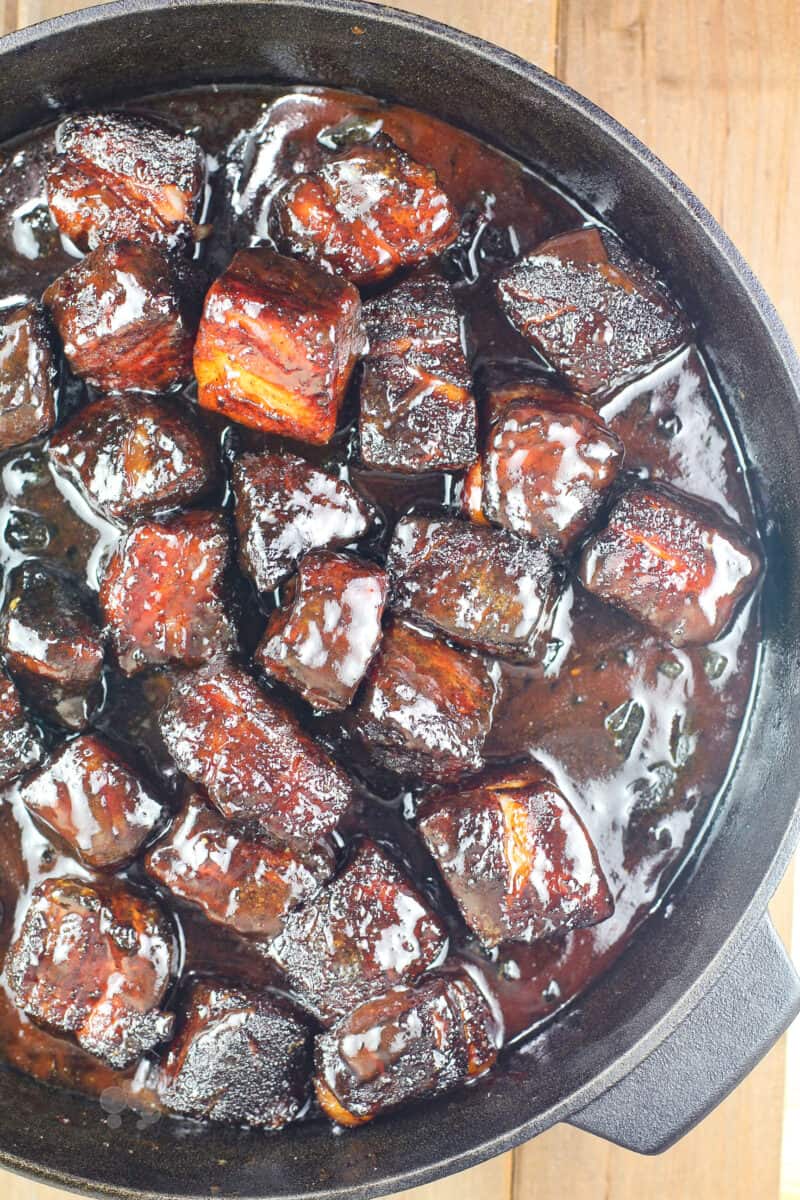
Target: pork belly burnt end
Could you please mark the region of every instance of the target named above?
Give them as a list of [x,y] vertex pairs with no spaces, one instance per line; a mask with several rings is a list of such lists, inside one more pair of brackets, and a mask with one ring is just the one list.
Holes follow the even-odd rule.
[[499,277],[497,287],[498,302],[513,326],[560,372],[574,391],[587,394],[608,392],[645,370],[689,339],[689,324],[664,290],[650,266],[631,257],[615,237],[594,227],[559,235],[542,244]]
[[491,727],[497,691],[496,673],[478,656],[455,649],[435,636],[420,631],[402,620],[391,620],[385,631],[382,645],[368,673],[365,691],[354,712],[354,730],[377,761],[396,773],[435,781],[455,778],[482,769],[482,749]]
[[254,660],[269,674],[298,691],[307,701],[318,708],[330,710],[344,709],[350,705],[380,642],[382,617],[387,593],[386,573],[376,565],[349,555],[327,551],[315,551],[302,558],[284,607],[273,612]]
[[21,798],[29,812],[46,831],[65,844],[74,855],[88,866],[97,869],[116,869],[134,858],[163,815],[161,804],[137,775],[109,745],[95,735],[83,735],[63,745],[43,769],[24,781],[20,791]]
[[49,430],[55,424],[58,377],[49,318],[42,305],[31,303],[4,316],[0,322],[0,451],[22,444]]
[[216,451],[209,437],[200,428],[189,409],[180,408],[176,400],[166,402],[142,396],[104,397],[84,406],[50,439],[49,455],[56,468],[78,487],[90,505],[108,519],[125,524],[158,511],[191,504],[208,493],[217,481]]
[[294,843],[303,852],[334,829],[351,801],[351,785],[346,775],[301,728],[292,714],[268,696],[247,673],[233,666],[213,666],[176,680],[160,720],[163,738],[179,769],[205,788],[215,806],[229,819],[249,819],[258,823],[265,833],[278,841]]
[[418,830],[441,870],[466,922],[488,950],[505,941],[529,942],[571,929],[597,924],[613,914],[614,905],[595,848],[578,814],[543,769],[534,763],[515,770],[491,774],[464,790],[441,793],[425,803],[419,813]]
[[385,135],[378,135],[371,142],[354,146],[323,164],[317,171],[290,179],[273,201],[270,217],[272,232],[280,251],[325,266],[359,285],[378,282],[402,267],[412,266],[438,255],[459,236],[459,216],[438,183],[435,171],[414,161]]
[[504,531],[482,527],[458,518],[404,517],[396,526],[387,563],[392,586],[392,606],[464,644],[495,654],[524,659],[535,658],[549,631],[555,605],[561,586],[561,576],[547,552],[539,545]]
[[616,504],[610,514],[607,527],[591,538],[584,548],[580,562],[580,580],[587,589],[608,602],[623,609],[677,646],[708,643],[718,638],[730,622],[740,601],[753,589],[762,568],[759,557],[744,533],[716,505],[694,498],[660,482],[634,485]]
[[41,736],[24,708],[16,684],[0,669],[0,787],[6,785],[25,772],[39,765],[44,754]]
[[99,697],[104,655],[101,632],[90,612],[86,595],[76,581],[54,568],[29,560],[12,569],[8,577],[5,607],[0,622],[0,645],[9,671],[17,683],[24,697],[36,711],[67,728],[80,729],[86,724]]
[[193,346],[202,295],[197,270],[189,263],[175,263],[153,244],[121,241],[99,247],[53,282],[43,296],[63,343],[64,353],[74,374],[107,393],[133,391],[160,392],[191,379]]
[[246,426],[316,444],[328,443],[333,434],[353,367],[365,347],[359,295],[353,286],[310,265],[282,257],[265,247],[238,252],[224,274],[213,284],[207,295],[194,353],[199,404]]
[[331,854],[307,852],[302,859],[290,849],[272,845],[257,833],[222,818],[199,794],[190,797],[168,832],[148,853],[145,865],[149,875],[181,899],[195,905],[213,922],[233,929],[241,934],[272,938],[280,932],[286,914],[299,904],[310,899],[332,872]]
[[162,522],[146,521],[133,527],[119,545],[107,567],[100,591],[100,603],[120,669],[128,676],[148,666],[175,664],[198,666],[235,647],[236,633],[228,611],[223,582],[230,555],[229,537],[225,519],[218,513],[195,509]]
[[501,1033],[487,1001],[472,978],[463,970],[431,977],[413,988],[398,988],[366,1002],[317,1039],[315,1055],[315,1088],[320,1106],[331,1119],[346,1127],[361,1124],[412,1100],[443,1093],[487,1072],[495,1063]]
[[390,859],[373,842],[362,842],[349,865],[314,901],[288,916],[282,934],[269,945],[268,952],[285,973],[293,992],[326,1025],[349,1013],[355,1005],[396,985],[413,982],[438,960],[448,945],[445,928],[421,896]]
[[85,253],[101,244],[123,238],[160,242],[168,246],[192,244],[196,231],[195,221],[202,198],[206,174],[204,153],[194,138],[144,116],[115,112],[69,115],[58,125],[55,137],[57,156],[46,179],[50,211],[61,232]]
[[178,964],[178,944],[171,924],[155,901],[136,892],[120,881],[90,882],[70,876],[46,880],[34,890],[19,935],[6,956],[6,977],[15,1002],[30,1018],[59,1034],[73,1035],[82,1048],[116,1068],[124,1068],[170,1035],[174,1017],[160,1009]]
[[396,471],[456,470],[469,466],[476,458],[476,403],[471,390],[472,381],[461,340],[460,319],[449,284],[437,274],[428,271],[417,274],[364,306],[364,314],[370,347],[361,378],[359,429],[361,459],[369,466]]
[[190,1117],[278,1130],[299,1115],[307,1102],[312,1055],[311,1035],[308,1026],[288,1004],[273,997],[220,982],[196,981],[188,991],[176,1034],[158,1072],[157,1095],[167,1110]]
[[303,555],[314,549],[342,547],[363,537],[373,521],[369,508],[349,484],[317,468],[298,456],[287,453],[254,453],[241,456],[235,463],[232,476],[240,565],[260,592],[269,592],[290,575]]

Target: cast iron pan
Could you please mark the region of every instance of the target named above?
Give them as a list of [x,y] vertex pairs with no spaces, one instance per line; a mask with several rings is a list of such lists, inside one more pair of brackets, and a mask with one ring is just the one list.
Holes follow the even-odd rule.
[[764,912],[797,840],[800,767],[800,366],[771,303],[735,249],[691,193],[630,134],[600,110],[531,65],[481,41],[414,16],[343,0],[171,0],[122,0],[13,34],[0,42],[0,138],[9,137],[66,109],[194,83],[233,80],[311,82],[364,90],[435,113],[545,170],[602,215],[663,271],[693,317],[729,402],[750,465],[769,562],[764,601],[764,642],[759,681],[737,764],[692,872],[610,972],[535,1043],[514,1051],[494,1075],[472,1088],[338,1137],[323,1123],[300,1126],[275,1137],[164,1120],[142,1129],[131,1112],[112,1130],[99,1104],[0,1070],[0,1163],[48,1182],[96,1194],[135,1197],[368,1197],[410,1187],[479,1162],[534,1136],[557,1121],[567,1121],[640,1151],[656,1152],[672,1143],[736,1085],[788,1025],[800,1006],[800,984]]

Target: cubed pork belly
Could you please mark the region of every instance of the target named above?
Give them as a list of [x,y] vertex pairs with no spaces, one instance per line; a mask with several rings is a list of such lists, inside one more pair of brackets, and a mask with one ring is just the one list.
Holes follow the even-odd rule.
[[1,316],[0,321],[0,451],[22,444],[48,431],[55,424],[57,412],[58,372],[49,317],[41,304],[30,303]]
[[18,689],[13,681],[4,671],[0,670],[0,787],[6,785],[25,772],[39,765],[45,755],[41,735],[24,707]]

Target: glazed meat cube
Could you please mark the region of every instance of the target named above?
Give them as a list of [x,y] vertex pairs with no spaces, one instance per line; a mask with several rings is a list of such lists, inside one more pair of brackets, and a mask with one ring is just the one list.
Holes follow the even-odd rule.
[[392,606],[460,642],[495,654],[534,659],[548,631],[562,580],[543,547],[504,531],[481,527],[458,518],[414,517],[404,517],[396,526],[386,566],[392,583]]
[[124,1068],[171,1035],[174,1016],[160,1009],[178,965],[178,944],[171,925],[155,900],[133,891],[121,881],[93,882],[68,876],[46,880],[34,890],[19,934],[8,953],[5,966],[7,982],[17,1006],[33,1020],[59,1034],[72,1035],[83,1049],[117,1068]]
[[268,953],[286,974],[292,989],[323,1024],[331,1024],[364,1000],[398,984],[411,983],[442,957],[447,945],[446,929],[394,863],[372,842],[362,842],[351,862],[315,900],[288,916],[282,934],[269,945]]
[[303,558],[285,606],[273,613],[254,659],[266,672],[297,690],[310,703],[319,708],[331,710],[344,709],[350,704],[378,647],[381,635],[381,621],[387,593],[386,573],[376,565],[352,556],[317,550]]
[[403,621],[392,621],[386,628],[381,648],[367,675],[366,690],[355,711],[355,730],[375,759],[394,772],[431,780],[455,778],[482,769],[482,748],[490,730],[497,691],[497,673],[479,657],[457,650],[438,638],[422,632]]
[[146,869],[152,877],[181,899],[199,907],[208,919],[243,934],[271,938],[280,932],[286,914],[299,904],[310,899],[332,872],[330,856],[323,853],[298,857],[291,849],[273,846],[258,834],[225,820],[196,793],[191,796],[169,831],[147,854]]
[[632,259],[613,236],[595,227],[562,234],[544,243],[500,276],[496,287],[499,303],[511,323],[563,376],[574,391],[587,394],[606,393],[644,371],[688,339],[689,329],[686,319],[669,298],[649,264]]
[[580,580],[590,592],[623,609],[677,646],[708,643],[717,639],[729,623],[739,603],[753,588],[761,571],[760,559],[743,532],[717,506],[680,492],[664,483],[635,484],[612,509],[607,526],[585,545],[580,562]]
[[145,521],[131,528],[109,562],[100,590],[100,603],[120,668],[128,676],[147,666],[173,664],[199,666],[216,655],[233,649],[237,637],[227,610],[223,584],[230,553],[229,539],[225,520],[220,513],[197,510],[163,521]]
[[83,735],[63,745],[44,768],[23,783],[20,793],[27,810],[47,832],[64,842],[72,853],[88,866],[97,869],[116,869],[134,858],[162,816],[162,806],[136,774],[111,747],[95,735]]
[[188,411],[178,407],[177,403],[139,396],[100,398],[79,410],[50,440],[49,455],[56,467],[77,485],[91,506],[109,520],[126,524],[159,510],[188,505],[207,494],[217,480],[216,449]]
[[536,377],[488,386],[485,401],[486,424],[490,429],[511,405],[518,401],[525,401],[535,406],[549,408],[572,400],[575,404],[581,402],[572,393],[554,385],[548,376],[547,380]]
[[531,942],[566,930],[598,924],[613,913],[614,905],[594,847],[578,814],[543,769],[534,763],[509,772],[490,775],[465,790],[443,793],[428,801],[419,812],[418,830],[440,869],[466,921],[487,950],[504,941]]
[[472,382],[461,339],[460,319],[449,284],[437,274],[426,272],[414,275],[389,292],[368,302],[363,309],[370,347],[361,378],[359,429],[361,459],[369,466],[396,471],[456,470],[470,465],[476,458],[476,403],[471,391]]
[[162,392],[192,378],[192,352],[201,299],[198,271],[188,263],[173,264],[158,247],[144,243],[120,241],[100,247],[55,280],[43,294],[63,343],[64,353],[74,374],[106,393],[131,391]]
[[433,976],[414,988],[399,987],[376,999],[368,1000],[346,1016],[336,1027],[317,1038],[315,1053],[315,1088],[320,1107],[333,1121],[346,1126],[358,1125],[410,1101],[443,1093],[488,1071],[496,1061],[501,1032],[486,999],[470,975],[463,971]]
[[250,676],[233,666],[215,666],[177,680],[161,718],[161,732],[179,770],[206,789],[214,805],[229,819],[250,819],[258,823],[266,834],[279,842],[296,842],[303,851],[334,829],[351,801],[351,786],[346,776],[301,728],[291,713],[265,694]]
[[246,426],[316,444],[328,443],[333,434],[353,367],[365,347],[359,295],[353,286],[313,266],[277,255],[266,247],[238,252],[224,274],[213,284],[206,297],[194,354],[199,404]]
[[245,454],[235,462],[232,477],[240,566],[261,592],[269,592],[290,575],[304,554],[314,549],[346,546],[364,536],[372,522],[371,511],[349,484],[313,466],[300,457],[286,453]]
[[99,696],[104,657],[101,632],[90,613],[86,598],[77,583],[54,568],[29,560],[15,568],[8,576],[6,601],[0,625],[0,643],[8,669],[28,702],[43,715],[69,728],[79,729],[85,725]]
[[167,1110],[190,1117],[278,1130],[299,1115],[307,1100],[312,1053],[310,1029],[294,1010],[271,996],[216,982],[196,981],[189,991],[179,1028],[158,1073],[157,1097]]
[[49,320],[43,306],[31,303],[0,318],[0,451],[28,441],[49,430],[55,422],[58,375]]
[[191,242],[198,232],[194,222],[202,198],[206,175],[204,152],[193,138],[143,116],[120,112],[79,114],[66,117],[55,130],[57,157],[47,177],[48,200],[52,217],[63,234],[84,253],[103,243],[125,238],[161,242],[169,246]]
[[7,785],[18,776],[35,767],[43,760],[43,749],[40,735],[24,708],[17,688],[12,680],[0,669],[0,787]]
[[380,281],[400,268],[415,265],[438,255],[459,236],[459,216],[439,186],[435,171],[414,161],[385,135],[379,135],[367,144],[358,144],[325,162],[317,171],[290,179],[272,203],[271,228],[278,248],[288,254],[323,265],[359,285]]

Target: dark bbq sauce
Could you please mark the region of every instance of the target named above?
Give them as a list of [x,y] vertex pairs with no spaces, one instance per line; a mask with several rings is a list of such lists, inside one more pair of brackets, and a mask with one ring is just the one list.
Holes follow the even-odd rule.
[[[758,641],[757,602],[750,601],[727,634],[711,647],[676,650],[575,586],[562,598],[545,662],[539,667],[502,666],[502,693],[486,755],[497,762],[531,752],[543,762],[580,812],[595,842],[617,905],[614,916],[599,925],[529,946],[505,944],[489,958],[476,949],[411,827],[417,798],[368,766],[348,742],[346,721],[319,716],[278,686],[281,697],[294,703],[304,722],[363,782],[361,799],[342,836],[368,831],[403,859],[450,924],[452,944],[475,958],[500,999],[508,1041],[531,1029],[579,993],[613,961],[665,891],[696,838],[729,768],[752,686]],[[454,285],[464,317],[464,337],[477,387],[546,374],[545,367],[504,318],[491,297],[490,275],[542,240],[581,223],[587,216],[559,192],[510,159],[432,118],[367,98],[331,92],[282,93],[269,87],[197,89],[141,101],[135,107],[161,114],[196,134],[210,156],[212,171],[207,217],[216,229],[200,253],[215,275],[254,233],[253,216],[276,181],[320,159],[319,135],[354,116],[368,127],[376,118],[403,149],[437,170],[442,185],[464,216],[462,238],[444,256],[443,268]],[[625,471],[669,480],[680,488],[717,502],[753,533],[754,523],[740,457],[699,352],[690,346],[611,398],[599,410],[626,444]],[[26,557],[54,560],[86,578],[94,591],[119,531],[90,511],[72,487],[53,477],[41,442],[14,449],[0,460],[0,558],[4,573]],[[73,261],[50,222],[42,183],[52,149],[52,127],[20,139],[0,155],[0,308],[34,298]],[[328,447],[295,446],[304,457],[341,471],[380,510],[376,527],[359,549],[380,558],[392,520],[410,507],[456,506],[459,479],[446,475],[392,477],[360,465],[355,458],[354,402]],[[183,786],[159,737],[156,716],[168,685],[167,675],[149,671],[129,681],[107,669],[105,704],[95,724],[135,760],[175,808]],[[146,1065],[116,1073],[77,1047],[38,1028],[16,1009],[3,986],[0,990],[0,1052],[12,1065],[42,1079],[92,1093],[145,1078]],[[44,876],[85,872],[49,843],[31,822],[12,787],[0,801],[0,950],[3,954],[22,916],[26,895]],[[184,972],[221,972],[257,986],[281,988],[277,970],[248,942],[169,898],[183,933]],[[231,588],[245,650],[252,651],[266,619],[245,579],[236,577]],[[200,412],[201,418],[220,440],[222,454],[277,442]],[[84,398],[82,386],[67,378],[62,389],[62,417]]]

